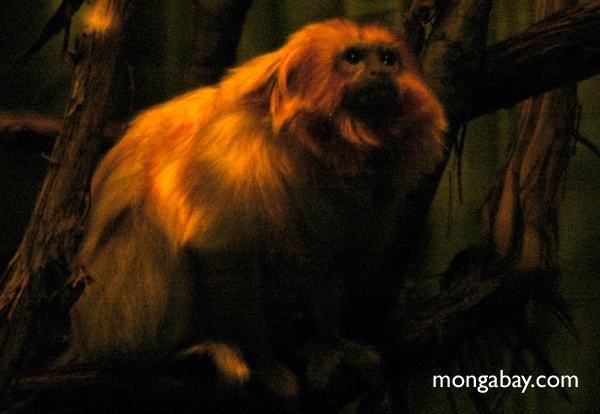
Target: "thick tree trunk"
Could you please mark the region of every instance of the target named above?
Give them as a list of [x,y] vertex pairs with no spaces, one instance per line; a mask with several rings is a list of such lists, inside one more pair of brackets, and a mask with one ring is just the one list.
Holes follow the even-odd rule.
[[0,286],[0,350],[0,385],[5,385],[21,367],[21,362],[33,354],[39,357],[61,332],[58,331],[75,294],[71,298],[66,287],[70,279],[72,262],[81,236],[81,227],[87,208],[90,178],[99,155],[102,132],[106,124],[107,107],[118,60],[121,54],[125,24],[132,2],[128,0],[96,0],[88,17],[86,31],[79,40],[75,57],[76,77],[63,126],[52,153],[50,166],[22,244],[2,278]]
[[[524,102],[518,134],[515,138],[502,175],[484,207],[485,232],[481,246],[459,253],[442,279],[442,293],[426,303],[417,304],[398,333],[398,348],[412,357],[419,355],[425,360],[434,359],[457,343],[468,341],[469,334],[496,324],[511,323],[515,320],[526,320],[520,312],[525,311],[523,306],[535,297],[541,299],[569,323],[561,298],[553,289],[557,270],[559,188],[563,181],[572,151],[577,104],[575,82],[570,85]],[[538,0],[535,14],[538,20],[562,8],[573,6],[577,2],[569,0],[555,1]],[[525,348],[535,346],[530,336],[521,344]],[[543,359],[536,349],[529,349],[537,357]],[[513,329],[523,328],[514,324]],[[528,336],[531,332],[519,332]]]
[[186,74],[185,85],[188,89],[193,89],[203,85],[210,85],[218,82],[227,69],[235,64],[236,52],[241,35],[244,21],[248,10],[252,4],[252,0],[194,0],[196,11],[194,18],[194,25],[196,32],[196,46],[192,64]]

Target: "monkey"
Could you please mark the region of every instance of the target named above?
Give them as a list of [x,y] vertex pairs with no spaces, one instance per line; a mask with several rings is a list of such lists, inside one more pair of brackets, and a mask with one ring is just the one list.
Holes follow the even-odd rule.
[[[127,360],[144,362],[191,354],[210,354],[222,375],[232,382],[244,383],[250,376],[277,378],[280,394],[298,394],[298,377],[285,365],[286,355],[301,348],[307,360],[318,361],[324,345],[343,335],[344,315],[377,270],[377,263],[401,228],[400,215],[407,195],[417,188],[420,180],[438,166],[445,150],[442,137],[447,126],[441,104],[428,86],[406,44],[388,30],[375,25],[359,26],[344,19],[310,24],[295,34],[278,50],[253,59],[232,70],[215,86],[203,87],[143,112],[132,120],[123,138],[110,150],[92,176],[91,201],[77,263],[91,281],[71,310],[71,346],[64,359],[70,363],[106,363]],[[368,290],[389,298],[396,294],[394,275],[375,276],[378,286]]]

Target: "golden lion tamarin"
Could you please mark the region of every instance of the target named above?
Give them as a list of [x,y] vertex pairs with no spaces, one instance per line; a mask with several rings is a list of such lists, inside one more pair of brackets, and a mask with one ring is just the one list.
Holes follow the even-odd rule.
[[[445,123],[441,105],[424,82],[405,44],[385,29],[335,20],[311,25],[292,36],[283,47],[232,70],[218,86],[202,88],[146,111],[133,120],[125,136],[106,156],[93,177],[91,205],[78,261],[92,280],[72,310],[72,344],[69,357],[80,362],[99,362],[126,359],[141,361],[171,356],[188,347],[194,352],[210,352],[223,374],[242,383],[251,373],[246,365],[267,363],[317,337],[337,337],[344,314],[378,266],[372,263],[400,229],[394,228],[406,194],[415,188],[423,174],[432,172],[442,158]],[[381,294],[389,298],[392,281]]]

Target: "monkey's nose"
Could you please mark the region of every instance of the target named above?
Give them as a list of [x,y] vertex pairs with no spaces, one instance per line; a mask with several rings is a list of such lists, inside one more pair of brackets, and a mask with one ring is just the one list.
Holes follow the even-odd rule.
[[390,76],[391,72],[388,68],[382,67],[384,68],[376,69],[372,69],[370,72],[370,78],[373,79],[377,79],[381,80],[388,79]]

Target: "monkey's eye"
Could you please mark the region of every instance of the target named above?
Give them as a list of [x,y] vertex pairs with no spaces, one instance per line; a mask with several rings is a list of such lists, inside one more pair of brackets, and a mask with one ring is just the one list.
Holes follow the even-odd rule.
[[396,52],[393,50],[384,50],[380,52],[379,58],[382,63],[387,66],[391,66],[395,65],[398,61],[398,57]]
[[343,55],[343,59],[347,62],[353,65],[355,65],[359,63],[364,59],[364,52],[357,48],[350,48],[345,51]]

